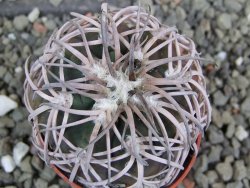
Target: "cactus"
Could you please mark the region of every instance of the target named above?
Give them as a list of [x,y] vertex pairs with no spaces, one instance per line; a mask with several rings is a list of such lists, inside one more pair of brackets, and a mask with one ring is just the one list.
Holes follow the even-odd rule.
[[190,39],[178,33],[176,28],[163,25],[145,9],[139,6],[132,6],[117,10],[110,10],[107,4],[103,2],[100,17],[89,17],[76,13],[72,13],[73,19],[66,23],[58,30],[54,32],[45,47],[43,55],[30,65],[30,61],[26,60],[25,69],[26,75],[24,101],[30,114],[29,119],[33,125],[33,144],[37,148],[39,156],[49,165],[54,165],[66,175],[70,181],[88,187],[158,187],[171,184],[185,167],[185,161],[191,151],[197,154],[196,138],[209,126],[211,115],[211,109],[206,90],[205,81],[200,64],[202,60],[196,50],[194,42]]

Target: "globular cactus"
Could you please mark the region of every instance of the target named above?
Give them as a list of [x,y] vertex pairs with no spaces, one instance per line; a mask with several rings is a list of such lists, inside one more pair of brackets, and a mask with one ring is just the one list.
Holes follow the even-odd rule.
[[71,14],[75,17],[53,34],[46,45],[42,56],[30,65],[28,59],[25,68],[26,76],[24,101],[30,113],[29,118],[33,124],[33,142],[41,158],[49,165],[54,165],[59,169],[73,182],[86,187],[158,187],[171,184],[185,167],[184,163],[190,152],[197,154],[196,138],[208,127],[211,116],[211,110],[205,87],[205,79],[202,73],[200,63],[202,59],[197,52],[193,41],[177,32],[176,28],[163,25],[153,16],[144,9],[138,6],[132,6],[118,10],[109,10],[106,3],[103,3],[100,17],[89,17],[76,13]]

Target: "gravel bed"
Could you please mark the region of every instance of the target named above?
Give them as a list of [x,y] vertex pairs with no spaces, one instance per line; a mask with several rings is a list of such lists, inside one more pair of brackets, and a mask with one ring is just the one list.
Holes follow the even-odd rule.
[[[207,79],[209,93],[213,108],[211,124],[204,137],[197,161],[190,173],[183,183],[180,188],[191,188],[195,187],[202,188],[249,188],[250,180],[250,86],[250,1],[245,0],[152,0],[146,0],[152,7],[152,11],[164,24],[177,27],[179,32],[193,38],[202,57],[212,61],[203,62],[204,73]],[[27,112],[22,102],[24,74],[24,62],[31,54],[31,59],[36,59],[42,52],[43,46],[54,29],[70,18],[70,15],[49,15],[42,14],[39,8],[34,7],[26,14],[20,14],[13,17],[0,17],[0,120],[0,187],[11,188],[29,188],[33,187],[40,188],[50,188],[69,187],[48,167],[36,156],[30,137],[32,129],[27,119]],[[64,3],[58,0],[50,0],[50,3],[55,3],[55,7]]]

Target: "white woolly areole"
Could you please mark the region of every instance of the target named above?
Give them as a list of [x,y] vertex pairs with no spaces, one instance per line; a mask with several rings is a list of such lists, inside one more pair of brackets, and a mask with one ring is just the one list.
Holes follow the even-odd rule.
[[144,60],[143,59],[143,54],[141,50],[141,47],[139,50],[134,52],[134,58],[139,60],[140,61]]
[[61,105],[65,107],[70,108],[72,106],[73,102],[73,98],[72,94],[68,93],[66,93],[60,92],[56,97],[55,96],[53,101],[51,101],[52,103]]

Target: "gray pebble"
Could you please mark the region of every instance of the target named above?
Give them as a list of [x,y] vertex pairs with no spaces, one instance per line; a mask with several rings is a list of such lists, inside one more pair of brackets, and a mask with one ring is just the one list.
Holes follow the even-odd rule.
[[218,144],[223,142],[224,140],[224,135],[222,131],[217,129],[218,128],[212,127],[210,127],[208,134],[209,140],[211,144]]
[[224,95],[219,89],[218,91],[213,94],[214,104],[217,106],[224,106],[227,102],[229,98],[229,97]]
[[218,163],[215,168],[216,168],[216,170],[220,176],[224,181],[228,181],[232,178],[233,174],[233,169],[230,163],[222,162],[224,163]]
[[0,157],[5,155],[10,154],[12,153],[12,149],[11,147],[9,138],[1,138],[0,141]]
[[16,125],[15,124],[13,120],[14,119],[12,119],[7,116],[2,116],[4,117],[0,117],[0,128],[12,128]]
[[249,81],[247,78],[241,75],[240,75],[235,78],[235,82],[238,88],[242,90],[248,88],[250,82]]
[[235,130],[235,124],[229,124],[227,127],[226,134],[225,134],[227,138],[232,138],[234,134]]
[[210,154],[209,152],[208,159],[209,163],[213,163],[219,161],[220,161],[221,152],[223,148],[222,147],[221,145],[215,145],[217,146],[212,146],[211,149]]
[[243,188],[243,186],[242,182],[238,181],[236,182],[228,183],[226,186],[226,188]]
[[36,181],[35,179],[35,187],[38,188],[47,188],[48,186],[48,182],[47,182],[44,180],[40,178],[39,177]]
[[208,172],[207,170],[206,176],[208,177],[208,181],[210,185],[211,184],[215,183],[218,179],[218,175],[215,170],[210,170]]
[[32,131],[32,128],[30,124],[26,119],[25,121],[19,122],[20,123],[16,126],[15,127],[12,131],[12,136],[15,137],[21,137],[30,136]]
[[225,188],[225,187],[224,183],[214,183],[213,185],[212,183],[212,188]]
[[219,15],[217,19],[217,24],[220,29],[225,30],[230,29],[232,26],[232,22],[230,14],[224,13],[223,13]]
[[1,80],[4,76],[7,70],[8,69],[4,66],[0,66],[0,78]]
[[198,185],[198,187],[207,188],[208,188],[208,177],[207,176],[203,174],[198,171],[196,171],[195,176],[196,177],[194,177]]
[[41,173],[40,176],[42,178],[48,182],[52,181],[55,177],[56,175],[54,171],[50,168],[46,166],[45,167]]
[[25,158],[24,159],[20,164],[20,166],[19,164],[20,168],[22,171],[23,172],[33,173],[32,167],[30,161],[31,163],[31,158],[32,157],[28,156]]
[[13,21],[13,24],[16,29],[20,31],[24,30],[27,26],[28,26],[29,22],[28,18],[24,15],[19,15],[21,16],[16,16]]
[[234,180],[241,180],[245,178],[246,176],[247,178],[247,169],[245,165],[243,160],[239,160],[235,162],[234,165],[234,174],[233,176]]
[[224,4],[227,10],[231,11],[232,12],[237,12],[241,11],[242,7],[242,4],[236,0],[224,0]]

